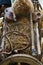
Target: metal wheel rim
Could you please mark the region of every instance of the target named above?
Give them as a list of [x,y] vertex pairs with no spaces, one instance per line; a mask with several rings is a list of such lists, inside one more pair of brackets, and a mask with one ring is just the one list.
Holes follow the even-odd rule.
[[13,55],[7,58],[3,61],[0,63],[0,65],[8,65],[8,63],[12,61],[17,62],[21,62],[26,63],[32,65],[42,65],[42,63],[40,61],[33,57],[29,55],[23,54],[16,54],[14,55]]

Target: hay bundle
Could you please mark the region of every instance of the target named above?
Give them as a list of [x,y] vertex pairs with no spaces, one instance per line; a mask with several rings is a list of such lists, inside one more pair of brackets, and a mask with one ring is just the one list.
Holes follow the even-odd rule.
[[[29,45],[31,43],[31,30],[30,29],[32,29],[30,28],[30,22],[29,22],[29,19],[27,17],[21,17],[20,19],[18,19],[18,21],[15,23],[15,22],[9,23],[7,22],[8,28],[7,28],[6,32],[9,32],[9,31],[19,31],[20,33],[23,33],[24,35],[28,36],[28,42],[29,42]],[[24,36],[15,35],[16,34],[10,33],[7,35],[10,40],[12,43],[14,49],[20,49],[21,47],[26,47],[27,46],[27,39]],[[7,45],[7,42],[9,44],[8,40],[5,38],[5,44],[6,44],[5,46],[7,50],[10,51],[8,50],[9,49],[9,45]],[[28,48],[25,51],[23,50],[23,52],[20,53],[26,53],[29,54],[30,51],[30,47]],[[19,44],[19,45],[18,44]],[[18,45],[18,46],[17,45]],[[16,47],[17,46],[17,47]]]
[[13,11],[14,13],[18,15],[19,14],[26,14],[30,12],[33,12],[34,11],[33,2],[32,4],[31,0],[15,0],[13,6],[12,5]]

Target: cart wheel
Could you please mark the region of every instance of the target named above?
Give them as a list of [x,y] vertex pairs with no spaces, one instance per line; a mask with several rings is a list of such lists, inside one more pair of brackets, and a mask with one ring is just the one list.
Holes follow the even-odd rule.
[[13,55],[7,58],[3,61],[0,63],[0,65],[42,65],[42,63],[35,58],[29,55],[21,54],[15,54],[17,55]]

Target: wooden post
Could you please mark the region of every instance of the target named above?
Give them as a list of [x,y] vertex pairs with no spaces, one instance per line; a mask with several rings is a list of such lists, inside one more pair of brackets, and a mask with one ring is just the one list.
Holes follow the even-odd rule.
[[37,55],[35,54],[36,52],[34,41],[34,33],[33,24],[32,17],[32,13],[30,13],[30,18],[31,28],[31,32],[32,44],[32,55]]
[[42,54],[41,53],[40,41],[39,36],[38,24],[38,22],[36,22],[36,34],[37,46],[38,55]]
[[[3,24],[3,32],[2,36],[4,36],[6,32],[6,21],[4,21]],[[4,49],[4,43],[5,37],[3,37],[1,43],[1,48]]]

